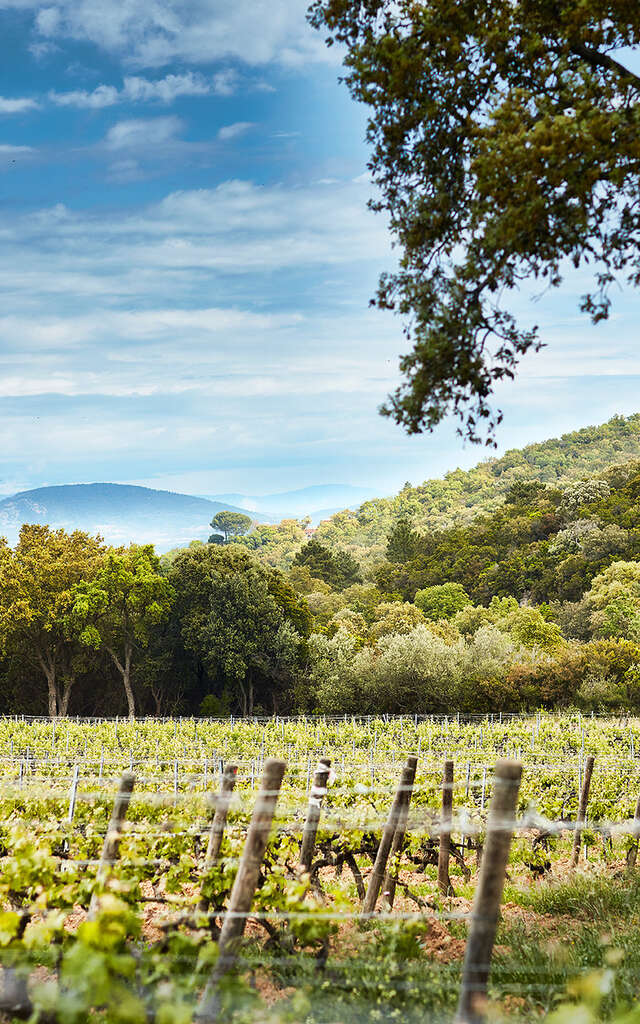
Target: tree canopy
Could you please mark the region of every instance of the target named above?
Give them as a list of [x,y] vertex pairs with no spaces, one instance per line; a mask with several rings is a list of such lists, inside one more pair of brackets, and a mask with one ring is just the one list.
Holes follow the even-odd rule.
[[510,296],[526,278],[538,280],[541,288],[560,286],[566,266],[587,266],[592,278],[580,306],[596,322],[609,315],[611,285],[620,277],[636,286],[640,280],[640,82],[617,51],[640,44],[640,6],[625,0],[569,0],[565,3],[489,0],[313,0],[309,16],[313,25],[328,32],[328,41],[346,44],[346,81],[354,97],[370,107],[367,136],[374,149],[369,164],[378,194],[371,207],[385,212],[401,252],[398,271],[382,275],[374,304],[401,313],[412,349],[401,361],[404,380],[382,411],[413,433],[432,428],[451,410],[461,418],[461,430],[474,441],[490,439],[501,416],[489,404],[496,382],[514,376],[520,357],[541,344],[537,327],[520,324],[509,307]]
[[[251,528],[251,518],[242,513],[226,510],[217,513],[212,519],[210,524],[214,530],[218,531],[223,535],[225,543],[228,543],[231,538],[245,534]],[[215,533],[209,542],[215,542]]]
[[279,694],[289,684],[291,671],[299,658],[302,639],[309,632],[311,617],[303,599],[299,599],[280,572],[261,564],[235,545],[227,548],[208,547],[187,551],[176,558],[169,578],[178,595],[177,604],[183,642],[214,680],[218,677],[232,699],[238,699],[243,713],[252,715],[256,699],[275,711]]
[[122,679],[130,718],[135,716],[135,700],[131,677],[133,659],[136,652],[148,646],[154,628],[168,616],[174,597],[174,592],[167,578],[161,572],[159,559],[151,545],[132,545],[127,549],[116,549],[108,552],[95,576],[78,584],[75,589],[70,619],[81,630],[79,638],[86,646],[107,651]]
[[62,529],[54,531],[45,525],[23,525],[15,550],[10,549],[4,540],[0,543],[0,650],[25,658],[37,673],[42,673],[46,681],[48,714],[52,717],[66,714],[71,693],[81,666],[83,650],[79,638],[79,631],[69,619],[76,586],[81,582],[90,580],[95,576],[105,549],[100,539],[79,531],[68,534]]
[[359,565],[349,552],[330,549],[312,537],[297,553],[293,561],[293,566],[306,566],[312,576],[322,580],[337,589],[343,589],[351,585],[362,582]]

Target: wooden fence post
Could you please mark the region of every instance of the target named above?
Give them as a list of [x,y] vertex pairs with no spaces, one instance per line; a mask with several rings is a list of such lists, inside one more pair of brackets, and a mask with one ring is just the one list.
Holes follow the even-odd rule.
[[575,827],[570,867],[574,868],[578,865],[582,827],[586,818],[586,812],[594,763],[594,756],[590,755],[586,760],[584,770],[584,774],[581,791],[577,818]]
[[417,758],[413,756],[407,759],[407,763],[402,772],[400,781],[383,831],[362,909],[364,915],[374,914],[378,895],[384,878],[386,865],[400,818],[403,805],[413,785],[417,764]]
[[440,841],[438,863],[438,887],[441,893],[448,895],[452,893],[452,888],[449,876],[449,866],[453,797],[453,760],[447,760],[444,764],[442,791],[442,813],[440,827]]
[[309,796],[306,819],[303,831],[299,862],[300,869],[304,872],[310,871],[323,798],[326,794],[327,784],[331,763],[330,758],[320,757],[314,774],[313,783]]
[[415,780],[415,766],[417,766],[417,758],[410,757],[407,765],[411,765],[415,761],[413,777],[409,785],[401,808],[397,827],[393,839],[388,864],[383,882],[382,891],[387,900],[390,909],[393,908],[399,865],[398,861],[401,854],[407,827],[409,808]]
[[[222,778],[220,790],[217,796],[214,816],[211,823],[204,867],[205,874],[217,860],[222,841],[232,795],[236,782],[238,767],[234,764],[226,764]],[[202,895],[199,904],[199,910],[205,912],[209,909],[209,898]]]
[[73,821],[73,820],[77,798],[77,793],[79,777],[79,766],[75,765],[73,769],[69,800],[69,807],[67,820],[70,825]]
[[243,934],[259,877],[260,868],[267,845],[276,805],[286,766],[284,761],[277,759],[268,759],[265,764],[261,787],[256,800],[239,868],[236,876],[219,938],[219,955],[198,1005],[194,1020],[201,1022],[212,1022],[217,1019],[219,1011],[218,982],[233,965],[237,954],[237,943]]
[[629,869],[633,869],[636,863],[638,850],[638,844],[640,833],[640,794],[637,800],[634,817],[633,826],[634,843],[629,849],[627,853],[627,866]]
[[455,1020],[456,1024],[477,1024],[483,1017],[492,954],[498,923],[506,869],[514,826],[514,820],[522,772],[522,765],[514,761],[502,760],[495,765],[493,791],[488,818],[485,848],[473,904],[471,926],[466,948],[459,1002]]
[[135,777],[132,773],[124,771],[122,775],[118,791],[115,798],[110,822],[105,837],[100,861],[97,872],[94,892],[91,899],[88,915],[89,920],[94,919],[99,909],[99,897],[98,890],[103,887],[109,876],[110,871],[118,856],[121,828],[126,816],[135,781]]

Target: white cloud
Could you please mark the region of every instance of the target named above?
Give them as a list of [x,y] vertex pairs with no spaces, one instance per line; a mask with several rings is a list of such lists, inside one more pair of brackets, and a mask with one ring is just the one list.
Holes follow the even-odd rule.
[[232,124],[221,127],[218,133],[218,138],[222,141],[229,141],[242,135],[254,127],[254,122],[237,122]]
[[32,147],[20,145],[0,144],[0,155],[12,157],[31,154],[36,151]]
[[209,79],[199,74],[189,72],[184,74],[170,74],[161,79],[153,80],[137,76],[126,76],[121,89],[111,85],[101,84],[92,91],[78,90],[63,92],[49,91],[49,98],[55,105],[94,109],[99,109],[127,102],[157,102],[169,104],[181,96],[200,96],[211,95],[231,88],[231,78],[216,80],[219,76]]
[[39,105],[37,101],[31,98],[8,98],[0,97],[0,114],[18,114],[37,109]]
[[36,28],[41,35],[48,37],[55,35],[62,28],[62,14],[59,8],[55,7],[42,7],[36,3],[36,8],[40,8],[36,16]]
[[112,150],[135,149],[144,149],[148,147],[156,147],[175,139],[183,127],[182,121],[174,116],[149,119],[131,119],[118,122],[108,130],[105,140],[105,145]]
[[238,83],[238,77],[236,72],[230,68],[216,73],[213,77],[213,90],[216,95],[225,96],[230,96],[236,91]]
[[226,59],[235,60],[254,66],[276,63],[288,66],[303,66],[310,61],[337,62],[337,53],[327,50],[320,34],[310,28],[305,17],[306,5],[298,0],[243,0],[233,3],[222,3],[218,0],[194,0],[187,4],[177,4],[171,0],[64,0],[55,5],[44,6],[37,0],[5,0],[5,5],[34,10],[36,31],[45,41],[71,39],[91,42],[106,51],[120,57],[131,66],[161,67],[175,60],[207,64]]
[[131,101],[160,101],[166,103],[170,103],[180,96],[201,96],[210,94],[214,89],[214,83],[206,80],[203,76],[189,72],[185,74],[171,74],[160,80],[152,81],[141,77],[133,76],[124,78],[123,95]]
[[114,86],[100,85],[91,92],[83,90],[78,90],[61,93],[53,90],[49,92],[49,98],[55,105],[91,109],[100,109],[111,106],[119,102],[120,98],[119,92]]

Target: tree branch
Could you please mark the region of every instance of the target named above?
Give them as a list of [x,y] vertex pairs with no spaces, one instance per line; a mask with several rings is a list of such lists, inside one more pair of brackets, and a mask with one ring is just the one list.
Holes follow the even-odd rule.
[[608,55],[586,46],[583,43],[575,42],[570,44],[570,48],[572,53],[580,57],[592,67],[606,70],[613,71],[621,77],[625,79],[636,88],[640,89],[640,76],[635,74],[619,62]]

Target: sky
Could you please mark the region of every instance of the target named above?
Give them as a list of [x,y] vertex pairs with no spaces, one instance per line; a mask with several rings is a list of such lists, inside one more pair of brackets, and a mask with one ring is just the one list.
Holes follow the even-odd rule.
[[[51,484],[103,481],[135,483],[205,495],[233,491],[255,495],[326,483],[352,483],[384,494],[486,457],[487,450],[464,444],[449,421],[431,435],[409,437],[376,410],[398,381],[397,360],[405,345],[400,320],[368,308],[379,273],[395,263],[383,218],[369,212],[365,114],[339,82],[339,54],[305,23],[305,2],[289,0],[63,0],[55,5],[28,0],[0,0],[0,495]],[[593,329],[577,307],[587,279],[573,273],[558,293],[535,296],[525,289],[515,303],[523,322],[538,322],[546,349],[525,359],[517,383],[499,388],[495,402],[505,414],[497,436],[498,452],[640,409],[637,345],[638,299],[621,289],[610,322]]]

